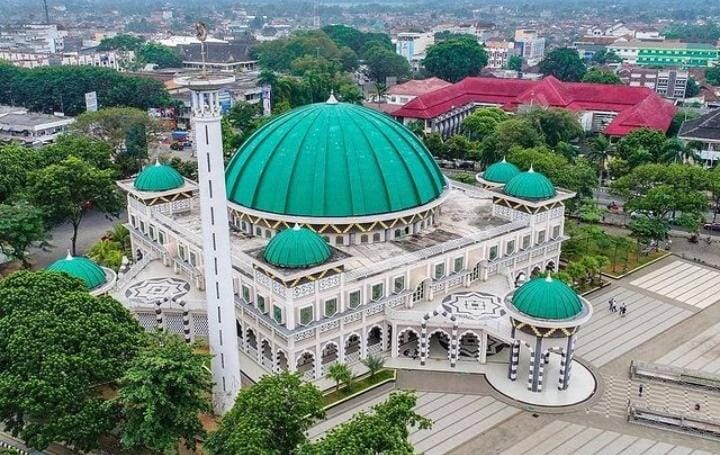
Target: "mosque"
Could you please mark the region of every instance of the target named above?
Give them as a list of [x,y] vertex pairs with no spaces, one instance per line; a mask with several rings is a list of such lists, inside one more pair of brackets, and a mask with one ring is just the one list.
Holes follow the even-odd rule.
[[[229,407],[240,385],[240,370],[251,379],[284,369],[299,373],[307,381],[320,381],[335,361],[355,365],[372,354],[385,357],[387,367],[483,373],[499,391],[527,402],[562,404],[571,386],[571,365],[576,364],[579,375],[590,375],[573,357],[578,329],[591,317],[591,305],[550,273],[557,270],[564,233],[564,202],[575,194],[554,186],[544,175],[531,169],[525,172],[502,160],[477,176],[479,187],[447,180],[420,139],[395,120],[365,107],[337,102],[333,96],[326,102],[297,108],[270,121],[247,140],[224,168],[216,92],[221,83],[186,84],[193,92],[195,141],[200,172],[199,182],[189,181],[167,164],[149,164],[136,178],[117,182],[127,196],[128,223],[135,255],[132,266],[121,270],[111,293],[130,309],[148,330],[163,323],[164,329],[210,339],[217,410]],[[67,258],[69,265],[81,258]]]

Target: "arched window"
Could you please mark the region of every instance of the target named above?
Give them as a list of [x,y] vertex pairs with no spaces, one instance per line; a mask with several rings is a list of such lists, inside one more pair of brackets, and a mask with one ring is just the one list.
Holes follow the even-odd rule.
[[377,242],[381,241],[381,237],[380,233],[374,233],[373,236],[373,242]]
[[368,235],[364,234],[362,234],[360,240],[361,243],[367,243],[368,241]]

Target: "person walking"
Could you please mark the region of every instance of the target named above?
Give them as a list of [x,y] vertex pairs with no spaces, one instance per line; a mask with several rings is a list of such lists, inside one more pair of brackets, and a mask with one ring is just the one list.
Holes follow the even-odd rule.
[[638,397],[642,397],[644,389],[644,385],[642,384],[640,384],[638,388]]
[[624,303],[620,305],[619,312],[620,317],[624,317],[626,313],[626,306]]
[[609,309],[612,313],[615,303],[615,298],[613,297],[611,298],[610,298],[608,302],[609,304]]

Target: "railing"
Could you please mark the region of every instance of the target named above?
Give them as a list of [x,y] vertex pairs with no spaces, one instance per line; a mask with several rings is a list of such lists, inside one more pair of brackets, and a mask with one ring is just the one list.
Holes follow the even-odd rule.
[[630,367],[630,374],[632,378],[642,378],[661,381],[706,388],[714,390],[720,390],[720,375],[708,373],[702,371],[675,367],[646,362],[632,361]]
[[310,369],[305,371],[303,374],[303,379],[308,380],[306,381],[311,381],[314,379],[315,375],[314,368],[310,368]]
[[352,363],[357,362],[360,358],[360,353],[361,352],[357,351],[349,354],[346,354],[345,358],[345,362],[348,363]]
[[431,247],[376,263],[372,265],[353,270],[346,274],[346,281],[358,280],[363,279],[369,276],[383,273],[387,271],[417,263],[426,259],[484,241],[491,238],[517,230],[521,229],[529,225],[528,221],[518,221],[505,224],[481,231],[471,235],[439,244]]
[[663,428],[701,436],[707,438],[720,439],[720,423],[714,422],[691,416],[674,414],[649,407],[644,408],[630,407],[628,415],[628,421],[632,423],[636,423],[648,426]]
[[156,259],[149,256],[150,255],[146,255],[139,261],[133,264],[124,274],[121,279],[118,279],[116,287],[120,291],[124,291],[125,289],[130,283],[147,265],[150,261]]
[[253,346],[248,345],[246,349],[246,353],[252,358],[255,359],[257,359],[257,349],[252,347]]
[[368,355],[377,353],[382,351],[382,343],[380,342],[375,343],[377,344],[370,345],[367,347],[367,351]]

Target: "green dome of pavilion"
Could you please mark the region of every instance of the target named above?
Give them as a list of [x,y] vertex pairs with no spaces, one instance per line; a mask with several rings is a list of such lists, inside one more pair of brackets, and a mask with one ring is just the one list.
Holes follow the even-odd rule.
[[300,107],[282,115],[259,129],[238,150],[226,168],[227,195],[229,200],[242,206],[260,211],[284,215],[318,217],[345,217],[373,215],[400,211],[424,205],[438,198],[447,185],[445,178],[422,142],[409,130],[398,122],[383,114],[358,105],[339,103],[332,96],[328,102]]
[[512,296],[512,304],[520,313],[537,319],[554,320],[570,319],[580,314],[583,310],[582,302],[573,289],[560,280],[548,277],[541,277],[530,280],[518,288]]
[[276,266],[284,268],[304,268],[319,265],[325,262],[330,258],[332,253],[330,248],[326,241],[317,233],[307,228],[301,228],[297,225],[293,228],[284,230],[275,235],[268,243],[263,253],[264,259],[269,263]]
[[519,168],[513,164],[508,162],[504,159],[489,166],[482,175],[483,179],[490,182],[505,184],[509,182],[514,177],[521,173]]
[[556,189],[550,180],[542,174],[534,171],[532,167],[527,172],[523,172],[518,174],[507,182],[503,189],[505,194],[523,199],[532,200],[539,200],[551,198],[556,195]]
[[153,165],[146,166],[136,177],[134,181],[134,187],[138,190],[142,191],[155,192],[165,191],[182,187],[185,183],[183,178],[179,172],[169,165],[157,162]]
[[104,270],[90,259],[83,257],[73,257],[68,253],[68,257],[58,260],[45,269],[52,272],[65,273],[84,282],[86,287],[90,290],[102,285],[106,282],[106,278]]

